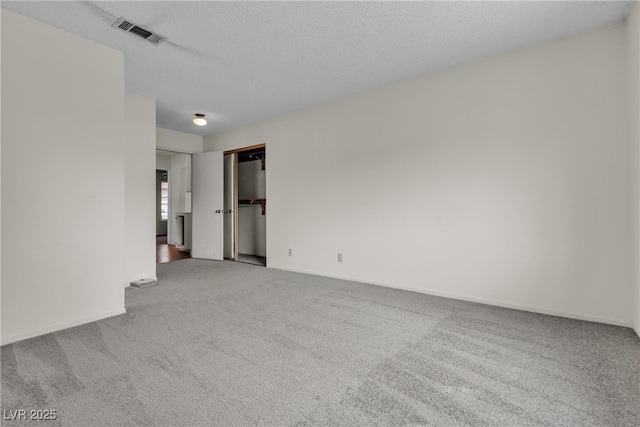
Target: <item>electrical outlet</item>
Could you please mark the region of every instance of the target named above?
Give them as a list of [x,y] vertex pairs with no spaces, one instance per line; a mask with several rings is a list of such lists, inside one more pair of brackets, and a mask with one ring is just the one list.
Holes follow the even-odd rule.
[[288,255],[291,256],[292,256],[292,251],[291,247],[288,251]]
[[343,260],[342,253],[338,253],[338,262],[343,262]]

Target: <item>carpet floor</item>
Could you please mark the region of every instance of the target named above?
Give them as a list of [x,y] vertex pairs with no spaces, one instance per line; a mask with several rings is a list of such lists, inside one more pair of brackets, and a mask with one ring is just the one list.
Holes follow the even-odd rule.
[[[244,264],[191,259],[158,265],[159,284],[147,289],[126,289],[126,314],[1,347],[2,425],[134,426],[363,425],[512,426],[635,426],[640,424],[640,339],[630,329],[482,305],[352,282],[256,267]],[[6,420],[14,410],[56,410],[57,420],[43,422]]]

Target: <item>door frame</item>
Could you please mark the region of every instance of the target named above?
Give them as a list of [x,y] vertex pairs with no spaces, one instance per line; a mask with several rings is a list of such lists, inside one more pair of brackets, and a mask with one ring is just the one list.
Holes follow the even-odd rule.
[[[226,200],[226,194],[230,186],[232,191],[231,204],[231,214],[233,215],[231,224],[232,238],[231,247],[232,256],[222,258],[225,260],[234,261],[238,261],[238,226],[237,228],[238,220],[238,159],[237,152],[230,152],[224,151],[223,156],[231,155],[232,179],[231,184],[226,181],[227,176],[225,172],[223,185],[224,187],[223,191],[225,194],[225,202]],[[226,232],[226,226],[224,230]]]
[[171,191],[172,187],[171,180],[171,168],[164,168],[156,167],[156,170],[163,171],[167,173],[168,190],[168,195],[167,228],[167,244],[171,244],[171,233],[172,229],[171,226],[172,220],[171,222],[172,208],[172,198]]
[[[234,236],[233,237],[233,257],[225,257],[224,260],[237,261],[239,256],[238,235],[238,154],[247,151],[253,151],[257,149],[264,148],[266,158],[266,143],[265,143],[228,150],[223,152],[223,156],[232,155],[233,163],[233,204],[232,202],[233,216],[232,227]],[[225,189],[223,190],[228,191],[228,184],[227,182],[224,183]],[[267,195],[265,192],[265,198],[268,198]]]

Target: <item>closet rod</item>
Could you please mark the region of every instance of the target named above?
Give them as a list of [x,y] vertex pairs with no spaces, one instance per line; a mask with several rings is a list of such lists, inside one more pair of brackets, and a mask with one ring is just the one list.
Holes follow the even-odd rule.
[[257,205],[261,205],[262,209],[262,215],[266,215],[266,199],[262,198],[258,198],[260,199],[239,199],[238,201],[238,205],[241,206]]

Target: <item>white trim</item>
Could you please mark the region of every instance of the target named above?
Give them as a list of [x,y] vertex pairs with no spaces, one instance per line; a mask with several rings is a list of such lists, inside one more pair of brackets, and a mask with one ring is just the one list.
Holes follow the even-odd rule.
[[165,147],[156,145],[156,150],[158,150],[166,152],[171,152],[175,154],[185,154],[190,155],[200,153],[202,153],[202,151],[196,151],[184,150],[180,149],[180,150],[170,147]]
[[126,308],[121,309],[84,318],[62,323],[44,328],[22,333],[8,337],[2,337],[0,346],[31,338],[62,330],[85,324],[126,313]]
[[[621,320],[581,314],[545,308],[512,303],[496,300],[487,299],[468,296],[425,289],[420,289],[377,281],[373,281],[354,277],[335,275],[317,272],[299,270],[281,266],[268,265],[268,268],[333,278],[369,284],[379,286],[409,291],[429,295],[442,297],[465,301],[472,302],[524,311],[573,319],[633,328],[631,322]],[[640,336],[640,332],[636,329],[636,333]]]

